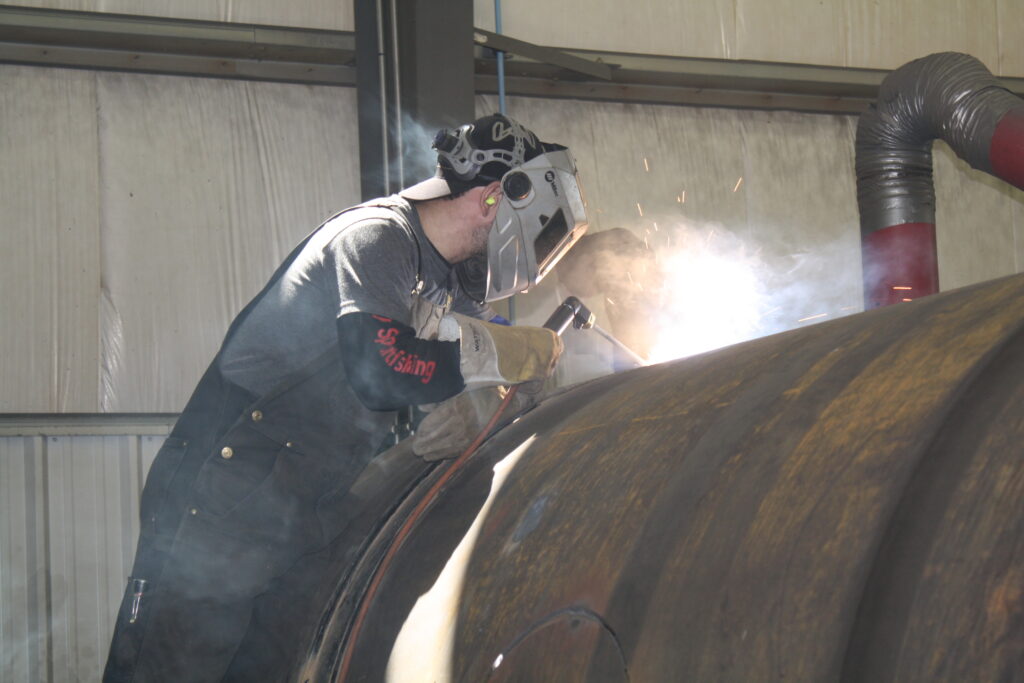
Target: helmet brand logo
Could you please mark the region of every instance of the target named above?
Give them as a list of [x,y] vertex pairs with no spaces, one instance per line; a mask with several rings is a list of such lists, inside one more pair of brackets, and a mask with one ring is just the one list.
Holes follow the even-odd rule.
[[553,170],[550,170],[545,173],[545,180],[549,183],[553,193],[556,197],[559,196],[559,193],[557,185],[554,181],[555,181],[555,174]]

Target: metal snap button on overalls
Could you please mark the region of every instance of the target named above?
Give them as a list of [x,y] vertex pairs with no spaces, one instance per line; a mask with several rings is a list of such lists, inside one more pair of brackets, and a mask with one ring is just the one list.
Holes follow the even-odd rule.
[[234,455],[232,447],[224,447],[221,451],[222,458],[227,459],[231,459]]
[[258,410],[254,410],[251,414],[251,419],[256,422],[263,420],[263,415],[262,411]]

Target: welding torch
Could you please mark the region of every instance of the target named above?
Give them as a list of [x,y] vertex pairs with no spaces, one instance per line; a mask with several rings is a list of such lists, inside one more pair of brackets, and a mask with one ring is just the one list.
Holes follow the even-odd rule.
[[543,327],[550,329],[560,336],[571,325],[576,329],[586,330],[591,329],[596,332],[622,352],[632,361],[639,366],[647,366],[649,362],[632,350],[605,330],[596,324],[596,319],[593,313],[575,296],[570,296],[565,299],[552,314],[544,324]]

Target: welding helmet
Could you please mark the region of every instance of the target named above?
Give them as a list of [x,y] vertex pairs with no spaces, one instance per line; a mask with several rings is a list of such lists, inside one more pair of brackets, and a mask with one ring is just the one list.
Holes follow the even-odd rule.
[[587,229],[587,221],[575,161],[567,148],[539,141],[533,133],[514,120],[496,113],[455,129],[443,129],[435,136],[433,147],[438,153],[438,175],[400,192],[403,197],[415,200],[433,199],[500,181],[502,194],[485,252],[458,264],[456,268],[462,288],[477,301],[496,301],[526,290],[540,281]]

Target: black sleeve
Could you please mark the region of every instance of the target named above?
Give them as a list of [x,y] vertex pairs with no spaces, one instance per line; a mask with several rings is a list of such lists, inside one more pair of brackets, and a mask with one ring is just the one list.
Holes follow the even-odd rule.
[[336,320],[342,359],[351,386],[364,405],[371,410],[394,410],[405,406],[439,402],[459,393],[465,386],[460,370],[460,356],[459,343],[426,340],[416,337],[413,328],[395,320],[367,313],[358,312],[341,316]]

